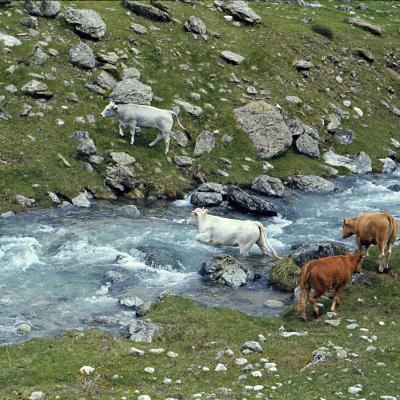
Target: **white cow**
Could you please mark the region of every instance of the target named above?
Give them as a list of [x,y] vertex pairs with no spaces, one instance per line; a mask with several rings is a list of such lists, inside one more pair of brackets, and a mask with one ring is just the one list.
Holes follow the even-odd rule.
[[104,108],[101,114],[102,117],[117,117],[119,120],[119,132],[120,136],[124,136],[123,128],[129,127],[131,138],[130,143],[133,144],[134,142],[135,131],[136,127],[148,127],[157,128],[159,132],[155,140],[149,144],[150,148],[156,144],[163,138],[165,142],[165,154],[168,154],[169,148],[170,136],[173,124],[173,116],[176,116],[179,126],[188,134],[187,130],[182,126],[177,115],[174,111],[155,108],[151,106],[135,104],[117,104],[112,101]]
[[256,221],[248,221],[230,219],[208,214],[208,210],[198,208],[191,212],[191,222],[198,227],[199,234],[196,236],[196,240],[212,246],[228,246],[239,247],[240,253],[247,256],[249,251],[255,243],[257,244],[263,254],[272,254],[275,258],[280,259],[280,258],[268,242],[265,233],[263,225]]

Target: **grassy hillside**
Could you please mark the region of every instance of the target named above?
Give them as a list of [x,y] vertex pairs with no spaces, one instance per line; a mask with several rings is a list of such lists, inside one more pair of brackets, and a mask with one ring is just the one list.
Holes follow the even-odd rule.
[[[128,13],[121,1],[62,1],[63,12],[69,6],[92,9],[99,12],[107,24],[107,33],[99,42],[86,41],[96,53],[118,51],[128,56],[120,61],[142,72],[141,81],[150,85],[158,98],[152,104],[161,108],[171,108],[178,97],[196,105],[213,104],[214,112],[205,108],[202,116],[197,119],[182,111],[181,120],[195,138],[202,130],[218,130],[216,149],[199,159],[193,169],[209,180],[230,183],[247,184],[262,173],[262,161],[257,157],[247,136],[238,126],[232,110],[255,97],[281,105],[290,117],[298,116],[302,121],[316,126],[323,140],[322,148],[352,155],[363,149],[372,157],[376,171],[381,167],[378,158],[386,156],[391,136],[400,140],[399,119],[381,105],[381,99],[399,107],[399,80],[386,67],[391,58],[400,57],[398,24],[400,12],[396,1],[367,1],[369,9],[356,12],[384,27],[382,38],[346,24],[347,13],[335,9],[337,2],[320,1],[325,7],[317,9],[287,5],[256,3],[250,5],[263,18],[260,26],[233,26],[207,0],[193,7],[181,2],[167,2],[173,17],[182,23],[158,23]],[[68,61],[68,50],[80,40],[60,16],[54,20],[39,18],[40,35],[36,37],[20,36],[24,45],[2,51],[0,74],[0,95],[6,96],[0,105],[13,117],[7,122],[0,119],[0,211],[18,208],[14,201],[16,193],[35,197],[40,205],[49,205],[48,190],[72,198],[85,188],[97,191],[99,197],[108,196],[104,183],[104,177],[109,150],[126,151],[138,161],[134,168],[144,193],[170,197],[180,196],[193,185],[192,170],[183,171],[164,156],[162,143],[151,149],[147,146],[156,133],[146,129],[138,136],[134,147],[119,139],[116,119],[102,120],[99,114],[107,103],[106,99],[89,91],[84,85],[93,82],[100,70],[88,72],[72,66]],[[350,108],[350,119],[343,121],[343,127],[356,132],[356,140],[350,146],[338,145],[321,126],[320,117],[330,113],[330,103],[345,108],[342,104],[343,99],[349,99],[366,114],[358,120]],[[321,163],[290,150],[271,162],[275,167],[269,174],[283,178],[295,173],[322,174]],[[12,94],[5,90],[6,85],[13,84],[19,88],[33,78],[31,74],[52,74],[55,80],[43,79],[55,96],[50,102],[52,110],[42,110],[35,101],[19,92]],[[97,152],[107,159],[92,174],[86,171],[82,162],[76,159],[76,143],[67,139],[75,130],[87,130],[97,146]],[[27,14],[19,1],[14,8],[0,11],[0,30],[15,35],[28,32],[18,22]],[[220,34],[221,38],[197,39],[183,29],[182,24],[191,14],[202,18],[210,30]],[[28,63],[38,41],[49,43],[43,50],[56,49],[60,54],[49,59],[45,66],[33,66]],[[291,63],[298,58],[308,58],[316,67],[308,80],[303,80]],[[245,61],[239,66],[228,65],[218,56],[221,50],[231,50],[245,56]],[[364,48],[374,55],[375,61],[371,66],[351,56],[355,48]],[[333,39],[328,39],[311,30],[313,24],[326,25],[333,33]],[[33,113],[44,112],[44,117],[19,117],[24,103],[31,104]],[[216,170],[226,167],[219,157],[228,158],[233,163],[227,178],[217,175]],[[146,35],[136,35],[129,27],[133,21],[150,28]],[[288,104],[285,98],[289,95],[298,95],[310,108]],[[94,113],[96,124],[77,123],[74,118]],[[184,150],[175,146],[169,156],[187,153],[192,157],[194,141]],[[223,147],[221,140],[224,133],[235,137],[231,145]],[[357,97],[349,92],[349,86],[358,86],[363,90]],[[246,86],[256,86],[257,96],[246,95]],[[65,167],[58,157],[59,152],[71,163],[71,168]],[[76,93],[80,103],[67,101],[68,93]],[[232,71],[241,80],[240,84],[229,82]],[[201,99],[197,101],[190,97],[191,92],[201,93]],[[335,56],[340,64],[328,60],[327,55]],[[17,67],[13,74],[6,71],[12,64]],[[303,18],[314,18],[312,24],[303,23]],[[342,75],[343,83],[335,82],[336,75]],[[66,124],[58,127],[56,119],[62,119]],[[388,87],[393,87],[394,93],[389,98]],[[246,156],[252,158],[254,162],[245,161]],[[249,166],[248,172],[243,169],[244,164]]]
[[[343,303],[337,311],[341,325],[336,328],[325,323],[326,315],[306,323],[302,322],[292,306],[282,318],[251,317],[232,310],[219,308],[209,309],[201,308],[190,301],[177,297],[169,297],[157,304],[148,316],[165,330],[163,339],[150,344],[133,343],[126,339],[116,339],[99,331],[74,331],[55,339],[34,339],[20,345],[0,347],[0,398],[5,400],[28,399],[32,391],[43,391],[49,399],[137,399],[139,394],[148,394],[153,399],[191,399],[194,394],[203,392],[203,398],[224,398],[219,388],[223,387],[232,390],[227,398],[308,400],[313,399],[381,399],[385,396],[397,396],[400,392],[400,345],[398,331],[400,320],[400,282],[399,251],[397,247],[392,264],[393,269],[389,275],[378,275],[376,253],[363,265],[366,271],[358,284],[352,285],[344,294]],[[242,346],[248,340],[258,340],[260,333],[267,339],[261,343],[264,352],[242,355]],[[324,346],[330,354],[324,362],[304,369],[312,357],[313,351]],[[286,331],[308,332],[306,336],[285,338],[279,332],[282,325]],[[79,376],[78,371],[84,365],[95,367],[94,375],[87,377]],[[254,368],[246,372],[234,360],[243,356]],[[265,371],[263,358],[276,363],[278,371],[273,373]],[[132,345],[147,352],[143,357],[134,357],[128,352]],[[358,396],[350,395],[347,389],[359,383],[364,388]],[[216,354],[223,349],[231,349],[235,355],[225,354],[217,361]],[[151,348],[164,348],[166,353],[159,355],[148,353]],[[215,372],[217,363],[223,363],[228,369],[224,372]],[[263,385],[260,391],[246,390],[245,386]],[[332,300],[324,299],[324,312],[329,310]],[[171,359],[166,354],[169,350],[178,353],[178,357]],[[251,377],[251,371],[262,371],[262,377]],[[352,330],[346,328],[354,320],[359,326]],[[146,366],[155,368],[154,374],[145,373]],[[171,385],[163,383],[165,378],[172,379]],[[370,338],[376,335],[377,340],[369,342]]]

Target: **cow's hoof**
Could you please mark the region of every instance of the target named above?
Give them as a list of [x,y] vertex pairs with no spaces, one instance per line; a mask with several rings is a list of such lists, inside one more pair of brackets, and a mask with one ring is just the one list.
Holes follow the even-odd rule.
[[319,317],[319,313],[318,312],[314,312],[313,315],[315,319],[318,319]]

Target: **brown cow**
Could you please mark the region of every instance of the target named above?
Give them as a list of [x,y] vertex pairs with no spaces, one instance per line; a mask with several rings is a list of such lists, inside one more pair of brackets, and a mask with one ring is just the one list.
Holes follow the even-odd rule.
[[[361,253],[362,247],[363,245],[366,249],[366,255],[368,258],[368,250],[370,245],[377,245],[379,250],[379,271],[380,273],[384,272],[384,269],[388,269],[389,261],[392,251],[392,247],[396,240],[398,227],[397,220],[389,213],[370,213],[364,212],[353,218],[343,220],[343,238],[347,238],[355,234],[359,253]],[[385,247],[386,249],[386,258],[385,255]]]
[[[330,311],[334,311],[336,306],[341,303],[341,296],[347,283],[351,278],[353,273],[361,273],[362,255],[358,253],[327,257],[310,261],[303,265],[300,278],[301,292],[297,305],[297,309],[301,314],[302,319],[306,322],[306,306],[307,300],[312,304],[314,312],[314,317],[318,319],[318,307],[316,303],[317,299],[324,294],[327,290],[334,289],[335,293]],[[309,292],[312,287],[313,292],[309,297]]]

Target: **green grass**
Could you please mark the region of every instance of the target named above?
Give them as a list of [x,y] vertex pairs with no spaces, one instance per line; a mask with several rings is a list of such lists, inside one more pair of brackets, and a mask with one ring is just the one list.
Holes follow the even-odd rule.
[[[322,151],[332,148],[336,151],[353,155],[363,149],[372,157],[376,171],[380,168],[378,159],[386,155],[385,147],[389,146],[391,136],[400,139],[398,128],[399,119],[381,106],[380,101],[387,100],[387,87],[395,88],[396,96],[390,101],[397,106],[400,83],[387,71],[385,55],[397,47],[400,33],[396,27],[400,14],[393,1],[378,2],[368,1],[370,9],[359,13],[381,25],[386,29],[383,37],[377,37],[346,24],[347,14],[336,10],[333,2],[321,1],[326,7],[318,9],[301,8],[283,4],[252,3],[253,9],[263,17],[262,25],[236,27],[222,18],[223,14],[208,6],[211,1],[191,7],[180,2],[168,4],[174,17],[183,23],[191,14],[203,18],[209,29],[222,34],[220,39],[196,40],[178,24],[156,23],[134,15],[130,17],[120,1],[63,1],[63,8],[71,5],[97,10],[107,23],[107,33],[100,42],[87,41],[96,53],[121,50],[129,56],[123,63],[140,69],[143,82],[151,85],[156,96],[162,98],[153,105],[170,109],[178,97],[199,105],[210,102],[215,108],[214,112],[205,110],[203,116],[196,119],[182,111],[181,119],[194,138],[203,130],[218,130],[216,149],[197,160],[196,168],[208,180],[246,185],[262,172],[261,164],[247,135],[239,128],[232,110],[242,105],[247,85],[270,91],[267,101],[280,104],[290,117],[296,116],[317,127],[323,140]],[[194,185],[191,171],[182,171],[163,155],[163,143],[152,149],[146,147],[156,133],[150,129],[139,135],[134,147],[119,139],[116,120],[101,120],[100,113],[108,101],[84,88],[85,83],[92,83],[99,71],[87,72],[70,65],[67,60],[70,47],[79,41],[79,37],[60,19],[54,20],[39,19],[41,37],[24,40],[24,44],[11,50],[0,61],[0,81],[4,85],[12,83],[19,88],[31,79],[30,73],[52,73],[57,80],[44,80],[55,94],[50,111],[40,110],[35,101],[19,93],[12,95],[0,88],[6,99],[2,105],[14,118],[9,122],[1,121],[0,156],[7,164],[0,163],[0,211],[17,208],[15,194],[34,196],[40,205],[49,206],[47,192],[51,190],[71,198],[87,187],[104,191],[105,164],[91,174],[84,169],[82,162],[76,159],[76,144],[67,139],[76,130],[88,130],[100,154],[106,156],[111,149],[128,152],[137,159],[136,172],[145,194],[174,198],[181,196]],[[361,119],[351,118],[343,122],[343,127],[355,130],[356,139],[351,146],[338,145],[321,126],[320,117],[329,113],[331,102],[341,107],[341,94],[363,110],[366,115]],[[320,166],[321,162],[298,154],[291,150],[271,161],[275,168],[269,174],[283,178],[296,173],[327,174]],[[28,66],[27,62],[35,44],[50,35],[53,39],[47,48],[57,48],[60,54],[51,58],[44,67]],[[21,2],[8,15],[4,11],[0,17],[0,24],[10,35],[25,32],[19,24]],[[305,82],[292,66],[293,59],[309,58],[316,66],[309,81]],[[220,59],[219,52],[226,49],[245,55],[245,61],[239,66],[228,65]],[[373,67],[352,58],[352,50],[360,47],[368,49],[376,57]],[[314,23],[329,28],[333,33],[332,41],[311,30],[313,25],[302,22],[305,17],[314,17]],[[44,111],[44,119],[19,117],[23,102],[31,104],[34,112]],[[297,95],[313,109],[308,111],[285,102],[286,95]],[[133,20],[150,28],[148,34],[140,36],[132,33],[129,26]],[[95,125],[75,123],[75,117],[93,113],[98,121]],[[230,158],[229,178],[219,176],[215,170],[225,168],[219,157]],[[193,142],[184,150],[174,147],[169,155],[192,154]],[[322,59],[329,54],[337,56],[342,64],[340,68]],[[348,85],[362,86],[362,94],[357,97],[348,92]],[[224,134],[232,135],[235,139],[230,146],[222,146],[221,139]],[[75,92],[81,100],[79,104],[67,102],[66,95]],[[65,168],[56,156],[60,152],[73,166],[69,169]],[[199,101],[191,100],[190,93],[206,90]],[[233,71],[241,80],[240,84],[229,83],[229,76]],[[8,75],[5,70],[10,64],[19,66],[13,75]],[[334,79],[340,72],[345,82],[340,86]],[[136,59],[130,50],[133,46],[142,52]],[[66,121],[63,127],[56,126],[57,118]],[[181,71],[180,64],[189,64],[189,71]],[[28,138],[28,134],[37,138],[34,143]],[[244,157],[251,157],[255,162],[246,162]],[[249,172],[242,169],[243,164],[249,165]],[[324,90],[329,86],[331,95]],[[162,173],[154,172],[158,166]],[[36,189],[31,184],[40,184]]]
[[[137,399],[137,391],[157,399],[171,398],[186,399],[199,392],[212,393],[221,386],[232,390],[231,398],[261,398],[297,400],[348,398],[347,388],[358,383],[363,384],[362,398],[377,399],[383,395],[397,396],[400,392],[400,345],[398,331],[400,320],[400,280],[399,249],[396,247],[391,265],[393,269],[389,275],[378,275],[376,252],[365,262],[363,283],[351,285],[344,295],[342,306],[337,310],[342,322],[339,327],[331,327],[323,322],[324,318],[303,323],[292,306],[281,318],[253,317],[226,308],[203,308],[184,298],[168,297],[155,305],[148,317],[162,326],[164,338],[152,344],[135,344],[126,339],[116,339],[101,331],[72,331],[58,338],[33,339],[22,344],[0,347],[0,399],[27,399],[32,391],[41,390],[50,398],[71,399]],[[262,353],[245,356],[257,369],[264,370],[256,365],[262,357],[278,364],[278,372],[270,375],[263,370],[263,378],[248,377],[244,380],[238,379],[242,372],[233,360],[240,357],[243,343],[249,340],[257,340],[260,333],[266,337]],[[314,350],[322,346],[328,347],[331,355],[326,362],[304,370]],[[224,355],[220,361],[229,369],[225,372],[213,372],[217,364],[216,353],[225,348],[233,349],[235,357]],[[283,325],[287,330],[308,331],[308,336],[287,338],[280,337],[279,328]],[[159,347],[179,353],[175,360],[164,355],[152,355],[146,350]],[[346,319],[353,319],[368,332],[346,330]],[[244,385],[264,385],[261,397],[257,397],[255,392],[243,392]],[[80,377],[78,371],[85,364],[96,368],[94,376]],[[338,359],[332,345],[343,347],[351,354],[347,359]],[[128,353],[132,345],[146,351],[145,357],[136,358]],[[360,335],[378,335],[378,340],[372,344],[362,339]],[[162,380],[167,377],[175,380],[182,380],[181,384],[164,385]],[[148,365],[157,369],[152,376],[143,371]],[[324,300],[324,311],[328,310],[332,301]],[[200,367],[210,367],[210,372],[203,372]],[[376,347],[375,351],[365,351],[371,345]],[[274,390],[279,382],[284,386]],[[385,366],[377,366],[377,362],[383,362]],[[383,321],[386,325],[380,326],[378,321]]]

